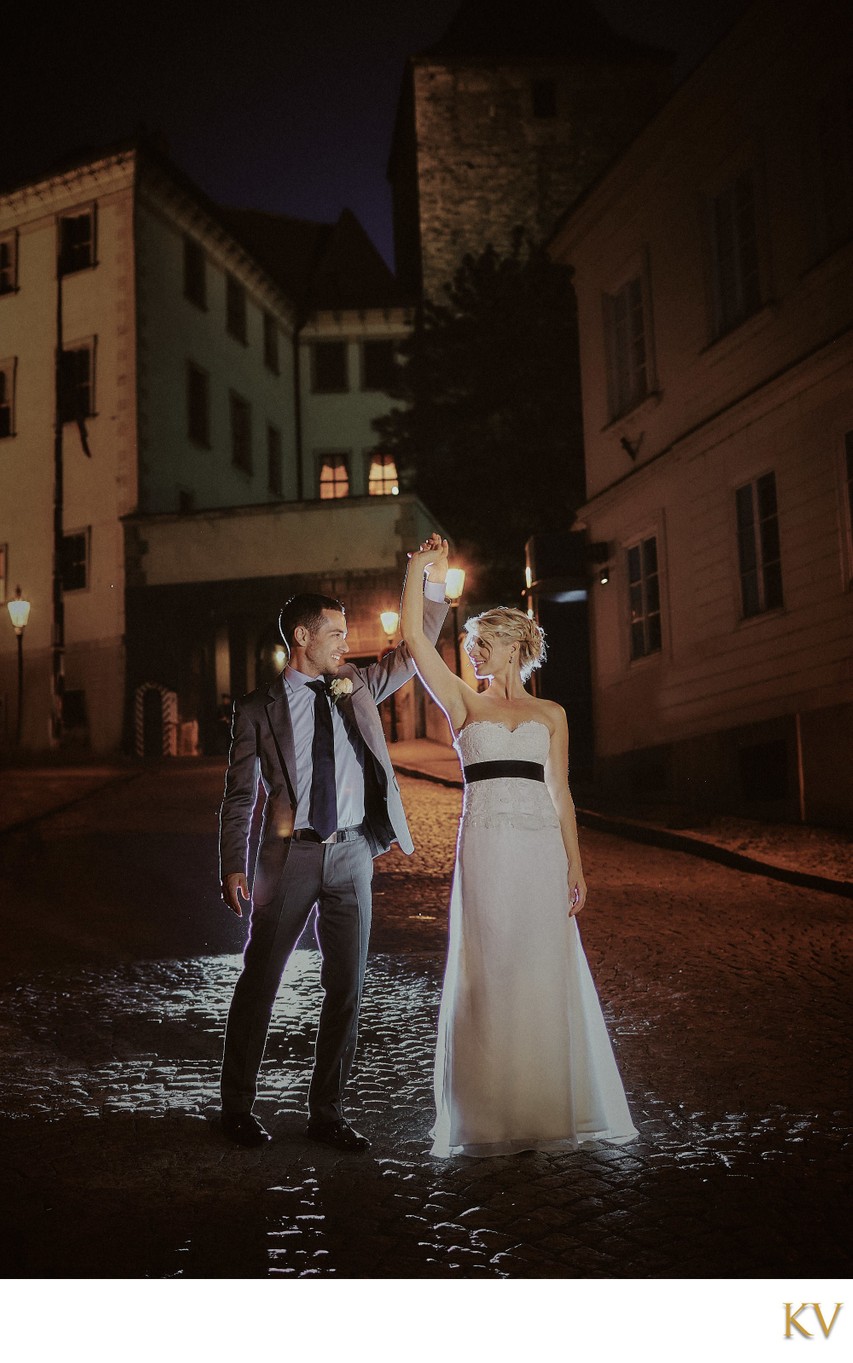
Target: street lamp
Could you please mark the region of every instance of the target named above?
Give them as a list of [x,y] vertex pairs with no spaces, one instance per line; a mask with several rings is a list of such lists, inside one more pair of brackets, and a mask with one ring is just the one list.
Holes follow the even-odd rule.
[[16,746],[20,745],[22,733],[23,664],[23,633],[28,621],[31,605],[29,601],[22,597],[21,587],[17,586],[14,598],[7,603],[9,613],[17,638],[17,678],[18,684],[16,738]]
[[[380,621],[390,650],[392,646],[394,637],[398,627],[400,617],[398,612],[393,610],[380,611]],[[390,698],[391,710],[391,742],[396,743],[398,738],[397,725],[396,697],[393,691]]]
[[445,594],[451,605],[453,622],[454,652],[456,674],[461,677],[461,661],[459,639],[458,616],[458,609],[465,582],[465,571],[460,568],[448,568],[445,586]]

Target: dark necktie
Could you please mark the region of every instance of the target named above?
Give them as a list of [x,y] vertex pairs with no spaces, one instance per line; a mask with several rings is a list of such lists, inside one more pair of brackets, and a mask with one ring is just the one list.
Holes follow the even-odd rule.
[[307,684],[315,692],[314,713],[314,735],[312,749],[312,779],[309,810],[309,822],[314,831],[324,840],[337,829],[337,811],[334,742],[332,717],[324,680],[318,679]]

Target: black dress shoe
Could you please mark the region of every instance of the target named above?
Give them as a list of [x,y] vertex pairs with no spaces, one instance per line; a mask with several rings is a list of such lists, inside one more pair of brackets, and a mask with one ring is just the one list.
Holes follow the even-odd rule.
[[231,1141],[246,1147],[258,1147],[268,1142],[272,1139],[269,1134],[257,1119],[250,1113],[237,1113],[222,1111],[221,1116],[221,1121],[224,1133]]
[[367,1150],[372,1145],[368,1138],[354,1130],[344,1119],[334,1121],[323,1121],[309,1120],[306,1133],[308,1138],[348,1152],[359,1152]]

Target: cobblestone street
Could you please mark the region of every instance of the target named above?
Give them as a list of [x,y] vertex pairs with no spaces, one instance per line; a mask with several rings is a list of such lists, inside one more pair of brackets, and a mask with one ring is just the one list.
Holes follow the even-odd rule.
[[217,901],[214,829],[222,772],[202,766],[142,773],[0,838],[4,941],[0,1089],[4,1276],[12,1277],[655,1278],[845,1276],[850,1266],[844,1168],[849,1151],[846,1064],[849,1041],[849,901],[593,830],[582,835],[590,897],[580,927],[641,1138],[628,1147],[590,1146],[580,1154],[441,1161],[430,1158],[431,1072],[459,791],[409,778],[401,782],[418,850],[411,860],[395,852],[377,862],[373,948],[349,1115],[375,1142],[367,1156],[341,1156],[303,1139],[305,1102],[319,995],[317,954],[308,935],[293,958],[277,1004],[257,1111],[276,1139],[259,1153],[228,1146],[215,1123],[223,1022],[237,972],[244,928]]

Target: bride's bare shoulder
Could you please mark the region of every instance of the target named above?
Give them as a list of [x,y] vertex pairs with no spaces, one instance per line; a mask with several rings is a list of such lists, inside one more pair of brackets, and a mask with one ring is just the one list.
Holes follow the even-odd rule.
[[550,730],[552,737],[561,732],[565,732],[567,728],[567,719],[565,711],[559,703],[544,699],[539,699],[537,703],[537,716]]

